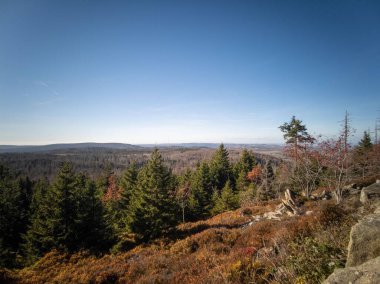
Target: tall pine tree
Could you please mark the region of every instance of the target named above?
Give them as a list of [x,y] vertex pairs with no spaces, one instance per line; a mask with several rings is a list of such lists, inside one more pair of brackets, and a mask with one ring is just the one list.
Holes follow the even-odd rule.
[[106,239],[104,235],[105,231],[100,200],[96,195],[96,188],[93,182],[83,175],[75,175],[71,164],[65,163],[62,166],[51,188],[43,181],[38,184],[33,199],[33,204],[34,211],[29,228],[25,237],[25,250],[29,257],[29,261],[33,261],[53,248],[65,251],[72,252],[81,249],[87,249],[96,250],[102,247]]
[[226,183],[230,180],[232,187],[234,184],[233,176],[229,158],[229,154],[227,150],[222,143],[214,154],[211,160],[210,167],[210,173],[211,179],[213,186],[220,191],[224,187]]
[[170,170],[164,164],[162,156],[156,148],[152,154],[150,160],[139,174],[138,178],[136,194],[133,195],[130,205],[130,213],[128,217],[128,225],[131,232],[135,233],[137,238],[143,241],[147,241],[158,236],[171,227],[176,224],[179,218],[176,215],[178,212],[175,201],[174,194],[175,185],[173,176]]
[[29,206],[31,197],[31,182],[26,178],[18,178],[2,165],[0,165],[0,266],[7,267],[14,267],[20,265],[17,261],[17,255],[19,254],[22,237],[26,230],[29,217]]
[[210,175],[210,171],[209,167],[207,163],[204,162],[199,165],[195,171],[192,176],[191,185],[191,191],[189,201],[190,217],[192,220],[201,219],[208,217],[210,212],[212,203],[211,201],[213,192]]

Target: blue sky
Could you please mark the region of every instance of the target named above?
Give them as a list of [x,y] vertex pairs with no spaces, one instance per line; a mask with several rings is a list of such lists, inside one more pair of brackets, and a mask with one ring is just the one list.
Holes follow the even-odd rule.
[[294,115],[303,120],[311,133],[330,136],[336,134],[346,109],[351,115],[351,121],[358,137],[368,128],[373,130],[380,107],[380,1],[222,1],[84,1],[36,1],[0,0],[0,144],[38,144],[80,142],[166,143],[185,142],[282,143],[282,134],[277,127]]

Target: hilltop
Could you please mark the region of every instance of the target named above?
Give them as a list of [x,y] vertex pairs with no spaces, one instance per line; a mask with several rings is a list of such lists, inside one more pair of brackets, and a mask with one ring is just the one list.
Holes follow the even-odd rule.
[[359,194],[346,199],[344,203],[338,207],[330,200],[306,201],[301,206],[303,213],[297,216],[282,216],[280,220],[270,219],[263,219],[253,222],[253,216],[262,216],[274,210],[281,201],[262,202],[219,214],[207,220],[182,224],[170,231],[163,237],[125,252],[121,252],[95,257],[84,251],[72,255],[53,251],[47,254],[34,265],[16,272],[2,272],[8,281],[14,280],[20,283],[221,283],[245,283],[254,281],[254,283],[316,283],[325,278],[337,268],[345,266],[350,227],[360,218],[373,210],[371,204],[362,205],[359,201]]

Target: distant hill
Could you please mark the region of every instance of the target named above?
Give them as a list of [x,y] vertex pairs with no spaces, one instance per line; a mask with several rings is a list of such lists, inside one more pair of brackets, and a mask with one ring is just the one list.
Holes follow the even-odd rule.
[[26,145],[22,146],[10,145],[0,145],[0,153],[26,153],[43,152],[47,152],[61,150],[66,150],[79,149],[81,150],[97,148],[106,149],[129,150],[143,150],[144,148],[140,146],[128,144],[118,143],[99,143],[89,142],[87,143],[73,143],[61,144],[39,145]]
[[[43,145],[0,145],[0,153],[28,153],[47,152],[71,150],[84,150],[99,149],[122,150],[137,151],[146,150],[153,147],[174,149],[177,148],[203,148],[216,149],[221,143],[174,143],[152,144],[142,144],[136,145],[120,143],[103,143],[87,142],[85,143],[67,143]],[[277,144],[242,144],[226,143],[225,146],[231,149],[240,149],[245,148],[260,152],[269,151],[281,151],[282,146]]]
[[[138,145],[144,147],[173,148],[208,148],[215,149],[219,147],[220,143],[165,143],[163,144],[140,144]],[[260,151],[277,151],[282,150],[283,146],[279,144],[248,144],[228,143],[224,143],[224,144],[227,148],[234,149],[240,149],[244,148],[256,150]]]

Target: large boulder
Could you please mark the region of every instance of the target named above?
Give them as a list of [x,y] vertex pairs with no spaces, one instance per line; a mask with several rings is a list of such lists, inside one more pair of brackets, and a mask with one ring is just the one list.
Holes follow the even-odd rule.
[[365,217],[360,221],[352,227],[350,234],[350,239],[348,247],[348,254],[347,258],[346,267],[350,267],[362,264],[363,263],[370,259],[380,256],[380,214],[375,213]]
[[380,283],[380,257],[377,257],[366,262],[358,266],[335,270],[334,273],[329,276],[324,282],[324,284],[338,284],[342,283],[346,284],[350,283],[351,284],[373,284]]
[[377,179],[376,183],[364,188],[361,190],[360,201],[363,203],[365,203],[369,201],[367,200],[380,199],[380,181],[378,180]]

